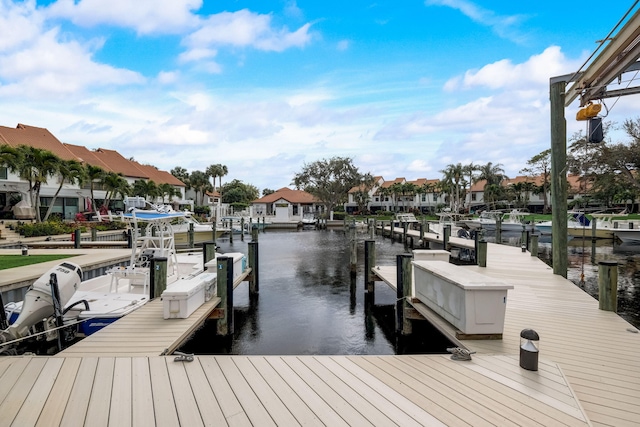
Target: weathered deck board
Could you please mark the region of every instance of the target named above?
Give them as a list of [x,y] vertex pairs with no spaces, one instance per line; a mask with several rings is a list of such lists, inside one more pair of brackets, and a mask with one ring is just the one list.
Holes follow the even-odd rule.
[[[470,362],[456,362],[443,355],[417,356],[199,356],[192,362],[176,362],[172,356],[78,358],[8,357],[12,381],[0,383],[2,416],[0,422],[4,425],[21,425],[18,421],[43,424],[80,425],[84,424],[118,426],[162,425],[183,426],[214,425],[246,426],[255,425],[359,425],[387,426],[490,425],[588,425],[577,402],[570,402],[571,391],[554,363],[544,363],[548,383],[554,377],[554,388],[540,388],[526,375],[510,377],[511,384],[505,384],[500,371],[517,363],[514,357],[481,356]],[[560,403],[549,391],[564,395]],[[556,408],[558,404],[573,408],[569,411]]]
[[[520,342],[519,334],[523,329],[532,328],[540,334],[540,358],[559,364],[581,405],[579,411],[585,410],[594,425],[637,425],[640,414],[640,334],[632,332],[636,329],[615,313],[599,310],[597,301],[570,281],[552,273],[552,269],[539,259],[510,246],[488,244],[487,268],[475,266],[461,267],[514,285],[514,289],[508,291],[503,340],[464,340],[459,342],[465,347],[480,354],[518,355]],[[415,308],[434,323],[443,333],[455,338],[456,329],[422,304],[414,302]],[[376,266],[373,271],[395,290],[396,266]],[[574,401],[573,396],[563,397],[552,391],[551,394],[557,402]],[[520,369],[504,371],[505,382],[512,375],[520,375]],[[536,375],[541,378],[545,374],[539,371]],[[544,387],[554,387],[548,381]]]

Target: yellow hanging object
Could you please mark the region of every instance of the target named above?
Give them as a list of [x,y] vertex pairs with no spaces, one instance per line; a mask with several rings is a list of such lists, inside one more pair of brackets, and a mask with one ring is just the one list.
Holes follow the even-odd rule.
[[587,106],[579,110],[576,115],[576,120],[580,121],[584,121],[597,116],[601,109],[601,104],[594,104],[590,102]]

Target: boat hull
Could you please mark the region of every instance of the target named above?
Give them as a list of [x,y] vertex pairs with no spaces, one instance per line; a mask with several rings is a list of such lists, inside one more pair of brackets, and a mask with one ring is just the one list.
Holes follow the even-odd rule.
[[640,229],[635,229],[621,230],[619,229],[614,231],[615,236],[620,240],[625,243],[640,243]]

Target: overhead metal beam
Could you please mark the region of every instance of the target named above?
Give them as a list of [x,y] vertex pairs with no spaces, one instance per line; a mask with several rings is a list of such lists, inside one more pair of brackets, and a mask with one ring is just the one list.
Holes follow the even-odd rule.
[[606,90],[606,86],[615,80],[640,58],[640,9],[630,19],[582,74],[582,75],[567,91],[565,106],[569,106],[576,98],[580,97],[580,106],[586,105],[590,100],[599,99]]

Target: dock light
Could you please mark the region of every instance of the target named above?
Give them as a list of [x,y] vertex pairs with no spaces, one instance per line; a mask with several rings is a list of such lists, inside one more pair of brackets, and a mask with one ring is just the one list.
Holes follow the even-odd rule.
[[28,256],[28,247],[26,246],[22,246],[21,250],[22,250],[21,254],[23,255],[21,256]]
[[586,107],[582,108],[577,112],[576,116],[576,120],[581,121],[585,121],[591,118],[596,117],[601,110],[602,107],[601,104],[594,104],[590,102]]
[[538,371],[539,342],[539,335],[532,329],[525,329],[521,331],[520,338],[520,359],[519,363],[522,368],[527,370],[534,371]]

